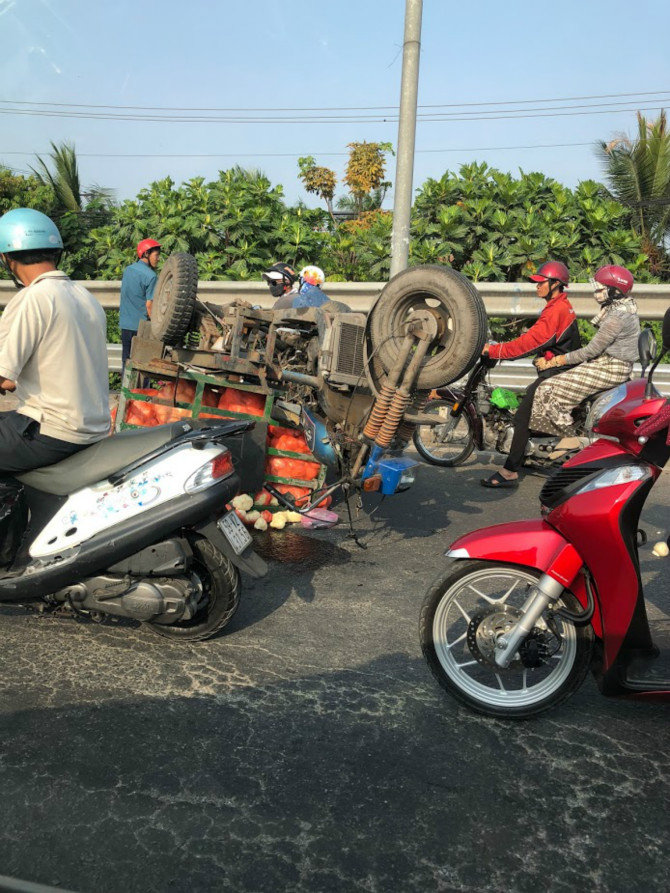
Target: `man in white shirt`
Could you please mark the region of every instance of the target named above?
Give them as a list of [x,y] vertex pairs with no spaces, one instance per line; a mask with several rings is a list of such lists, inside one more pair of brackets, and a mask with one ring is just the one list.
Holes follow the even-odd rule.
[[18,409],[0,414],[0,475],[17,473],[52,464],[105,437],[110,427],[106,341],[106,318],[103,310],[90,293],[57,269],[63,245],[57,228],[49,218],[34,209],[13,209],[0,218],[0,260],[21,289],[9,302],[0,320],[0,392],[14,391],[18,400]]

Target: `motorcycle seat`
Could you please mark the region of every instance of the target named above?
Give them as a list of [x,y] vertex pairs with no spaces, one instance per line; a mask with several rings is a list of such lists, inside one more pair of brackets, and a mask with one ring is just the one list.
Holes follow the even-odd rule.
[[57,463],[13,476],[23,484],[54,495],[63,496],[102,480],[165,444],[198,426],[190,422],[180,421],[171,424],[142,429],[129,429],[105,438]]

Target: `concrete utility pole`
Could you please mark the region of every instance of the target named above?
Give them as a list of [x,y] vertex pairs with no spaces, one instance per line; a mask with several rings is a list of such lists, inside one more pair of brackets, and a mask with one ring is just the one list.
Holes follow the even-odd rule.
[[393,218],[393,227],[391,241],[391,277],[408,266],[410,222],[412,195],[417,104],[419,69],[420,45],[423,0],[406,0],[401,89]]

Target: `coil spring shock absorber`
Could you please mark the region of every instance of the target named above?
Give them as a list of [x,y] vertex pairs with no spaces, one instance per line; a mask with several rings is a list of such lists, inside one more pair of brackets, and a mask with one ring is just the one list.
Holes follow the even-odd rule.
[[401,379],[405,365],[408,360],[414,346],[415,338],[408,333],[404,338],[399,354],[393,367],[389,372],[376,399],[369,418],[364,428],[363,436],[370,441],[374,441],[381,428]]
[[387,413],[391,405],[396,389],[387,382],[385,382],[382,387],[379,395],[376,399],[369,418],[364,428],[363,436],[371,440],[375,439],[381,428]]
[[410,395],[404,392],[401,387],[395,394],[392,401],[375,442],[379,447],[386,448],[390,447],[392,441],[398,430],[410,401]]

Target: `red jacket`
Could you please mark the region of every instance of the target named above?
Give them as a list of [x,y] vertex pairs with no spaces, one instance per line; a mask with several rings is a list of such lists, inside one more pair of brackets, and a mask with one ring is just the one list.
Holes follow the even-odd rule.
[[577,349],[581,344],[576,315],[566,293],[561,292],[547,302],[538,319],[528,331],[511,341],[489,346],[489,357],[496,359],[514,359],[532,355],[543,356],[547,351],[553,355],[564,354]]

